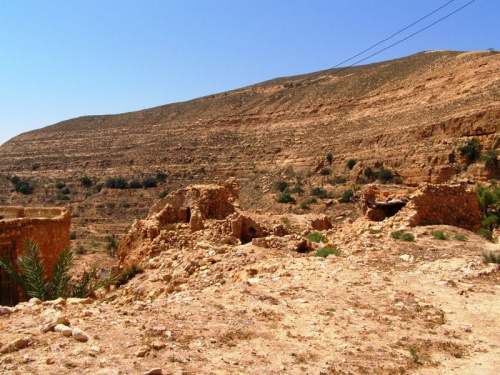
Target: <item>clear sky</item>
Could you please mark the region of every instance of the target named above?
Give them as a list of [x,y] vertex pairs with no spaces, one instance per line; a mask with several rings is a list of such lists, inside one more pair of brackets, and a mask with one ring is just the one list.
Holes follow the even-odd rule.
[[[277,77],[306,73],[330,68],[396,32],[443,5],[450,0],[132,0],[0,0],[0,145],[17,134],[78,116],[127,112],[185,100],[241,87]],[[368,60],[364,63],[391,59],[426,50],[483,50],[489,48],[500,49],[500,0],[477,0],[464,9],[412,38]],[[466,4],[471,0],[454,0],[440,11],[370,52],[374,52],[418,30]]]

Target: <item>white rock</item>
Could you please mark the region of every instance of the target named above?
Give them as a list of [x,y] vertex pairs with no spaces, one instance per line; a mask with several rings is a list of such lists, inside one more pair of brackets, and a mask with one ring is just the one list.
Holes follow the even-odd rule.
[[14,309],[10,307],[6,306],[0,306],[0,316],[5,315],[6,315],[10,314],[14,312]]
[[406,254],[404,254],[399,257],[399,258],[404,261],[408,262],[412,262],[414,258],[412,255]]
[[63,336],[68,337],[72,336],[72,334],[73,330],[69,327],[63,324],[58,324],[53,328],[54,332],[60,332]]
[[75,340],[81,342],[87,342],[89,339],[89,337],[85,332],[78,328],[74,328],[72,331],[72,335]]

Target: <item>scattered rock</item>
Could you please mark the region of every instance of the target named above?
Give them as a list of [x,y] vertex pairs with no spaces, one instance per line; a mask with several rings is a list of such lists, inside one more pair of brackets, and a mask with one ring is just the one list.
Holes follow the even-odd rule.
[[81,342],[87,342],[89,339],[89,337],[85,332],[78,328],[74,328],[72,331],[72,335],[75,340]]

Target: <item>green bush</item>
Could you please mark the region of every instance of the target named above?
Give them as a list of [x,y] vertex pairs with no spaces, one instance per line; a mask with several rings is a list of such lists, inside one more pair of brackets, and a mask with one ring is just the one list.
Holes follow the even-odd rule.
[[161,199],[165,198],[168,194],[168,193],[167,191],[163,191],[157,196]]
[[88,188],[92,187],[93,184],[91,179],[87,176],[82,176],[79,180],[80,184],[84,187]]
[[14,186],[15,191],[21,194],[25,195],[29,195],[33,193],[34,189],[34,188],[28,181],[22,180],[18,180],[18,178],[14,177],[13,180],[15,181]]
[[69,196],[65,194],[60,193],[57,195],[57,199],[63,201],[69,201],[70,199],[70,197]]
[[137,180],[134,180],[130,182],[129,187],[132,189],[139,189],[143,187],[143,186],[142,182],[141,182]]
[[322,233],[318,232],[311,232],[305,237],[312,242],[318,243],[321,242],[325,243],[328,241],[327,239]]
[[352,170],[355,165],[356,165],[357,161],[356,159],[349,159],[346,164],[346,165],[349,170]]
[[66,184],[62,182],[57,182],[59,183],[55,183],[57,184],[55,185],[58,190],[59,188],[59,190],[64,188],[66,185]]
[[432,235],[434,239],[441,240],[447,240],[449,239],[449,235],[443,231],[439,230],[435,231],[432,231],[431,234]]
[[475,233],[478,235],[486,239],[491,241],[493,238],[492,233],[493,232],[485,228],[481,228]]
[[480,144],[479,140],[473,139],[468,141],[466,145],[458,148],[458,150],[466,159],[467,164],[471,164],[475,162],[480,156]]
[[391,181],[393,177],[393,175],[392,171],[383,167],[377,172],[377,179],[381,180],[383,183],[387,183]]
[[146,177],[143,181],[143,185],[145,189],[157,187],[157,181],[155,178],[151,177]]
[[396,231],[391,233],[391,237],[398,240],[409,241],[414,241],[415,239],[414,235],[410,233],[405,233],[400,231]]
[[313,255],[317,257],[321,257],[325,258],[330,255],[340,256],[340,250],[330,247],[325,247],[318,250],[317,251],[317,252]]
[[70,235],[70,240],[76,240],[77,236],[76,237],[76,233],[72,232]]
[[71,193],[70,189],[66,187],[67,188],[63,188],[60,192],[62,194],[66,194],[66,195]]
[[364,175],[369,179],[375,179],[377,175],[376,174],[371,167],[366,167],[364,171]]
[[326,158],[330,166],[332,165],[333,159],[333,155],[330,151],[330,153],[327,153]]
[[464,241],[464,242],[468,240],[468,237],[462,234],[456,234],[454,237],[454,239],[460,241]]
[[349,190],[344,191],[340,200],[343,203],[350,203],[354,196],[354,193],[352,189],[347,189]]
[[315,196],[319,198],[324,199],[328,197],[328,194],[326,190],[320,187],[314,187],[311,191],[311,195]]
[[493,263],[500,264],[500,253],[488,252],[490,253],[483,253],[483,257],[484,263]]
[[320,172],[320,174],[324,176],[332,174],[331,173],[331,169],[327,168],[323,168]]
[[317,202],[316,198],[312,197],[309,198],[305,200],[300,203],[300,207],[303,209],[309,209],[309,206],[312,204],[316,204]]
[[294,197],[292,197],[289,191],[285,190],[278,196],[277,201],[279,203],[296,203],[296,201]]
[[105,183],[105,186],[110,189],[127,189],[128,187],[128,183],[125,178],[120,177],[118,178],[108,178]]
[[160,183],[165,183],[167,178],[167,175],[165,173],[161,172],[157,172],[156,176],[156,180]]

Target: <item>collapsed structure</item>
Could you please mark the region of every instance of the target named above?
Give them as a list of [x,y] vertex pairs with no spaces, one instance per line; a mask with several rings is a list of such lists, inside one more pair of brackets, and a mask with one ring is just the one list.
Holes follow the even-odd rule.
[[[216,185],[196,185],[172,192],[152,207],[146,219],[135,221],[127,236],[121,241],[118,255],[122,268],[140,260],[141,261],[169,248],[187,249],[195,247],[196,241],[226,242],[230,243],[245,244],[251,242],[257,246],[266,247],[272,247],[271,243],[281,242],[276,239],[286,237],[281,243],[293,243],[292,247],[299,252],[304,252],[308,249],[308,245],[303,243],[303,238],[292,238],[289,228],[281,221],[281,217],[274,218],[269,215],[250,214],[241,210],[239,206],[239,184],[234,178]],[[315,230],[326,230],[331,228],[331,219],[324,215],[313,215],[303,215],[306,227]],[[266,242],[265,237],[275,237]]]
[[[70,236],[71,216],[69,211],[64,208],[28,208],[0,206],[0,256],[14,263],[17,258],[24,250],[24,242],[32,238],[37,243],[47,273],[51,272],[56,261],[62,251],[70,245]],[[13,305],[17,303],[20,297],[15,282],[4,270],[0,268],[0,305]]]
[[477,199],[473,191],[469,191],[460,185],[432,184],[426,184],[421,187],[404,189],[382,188],[373,185],[365,191],[362,203],[362,208],[366,218],[375,221],[381,221],[388,217],[395,216],[410,226],[429,225],[449,225],[463,228],[472,231],[477,231],[481,226],[481,216]]

